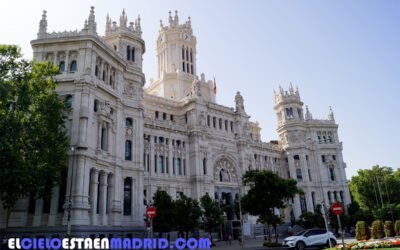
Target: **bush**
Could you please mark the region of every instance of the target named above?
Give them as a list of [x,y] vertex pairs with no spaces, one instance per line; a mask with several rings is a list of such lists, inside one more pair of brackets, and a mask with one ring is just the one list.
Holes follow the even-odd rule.
[[356,224],[356,234],[355,236],[358,241],[361,240],[368,240],[367,225],[365,221],[358,221]]
[[282,247],[282,244],[274,242],[269,242],[265,241],[263,244],[264,247],[272,248],[275,247]]
[[393,222],[391,221],[385,221],[384,228],[385,236],[388,237],[393,237],[394,235],[394,231]]
[[395,234],[396,236],[400,236],[400,220],[396,220],[394,227]]
[[371,230],[371,238],[375,239],[379,239],[383,238],[384,234],[384,229],[382,221],[378,220],[376,220],[372,223]]

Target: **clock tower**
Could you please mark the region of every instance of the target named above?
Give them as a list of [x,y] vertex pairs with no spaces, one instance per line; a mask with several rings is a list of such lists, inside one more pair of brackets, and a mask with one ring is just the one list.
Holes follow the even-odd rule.
[[160,28],[159,35],[157,39],[158,80],[151,80],[147,90],[148,93],[176,100],[180,100],[191,95],[192,91],[192,84],[196,77],[196,38],[193,34],[190,17],[183,23],[179,23],[179,18],[176,10],[173,18],[170,11],[169,13],[168,25],[164,25],[161,19],[160,24]]

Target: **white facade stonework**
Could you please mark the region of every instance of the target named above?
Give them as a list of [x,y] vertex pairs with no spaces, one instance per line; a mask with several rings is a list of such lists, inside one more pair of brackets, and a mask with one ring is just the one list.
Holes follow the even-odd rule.
[[[66,176],[66,184],[54,188],[51,200],[20,199],[11,215],[8,226],[16,228],[34,227],[51,228],[60,228],[66,225],[71,178],[72,182],[71,197],[72,201],[71,222],[75,231],[79,227],[82,232],[113,232],[143,228],[145,207],[157,189],[166,190],[174,199],[182,194],[198,199],[207,192],[221,202],[230,203],[239,198],[244,192],[241,182],[242,175],[249,169],[267,169],[278,173],[281,177],[296,179],[304,194],[295,196],[284,211],[276,211],[289,223],[291,215],[297,217],[304,211],[314,211],[315,205],[323,202],[328,205],[337,200],[350,204],[350,198],[338,128],[331,109],[326,120],[313,119],[308,107],[304,111],[298,90],[291,87],[286,91],[281,88],[275,95],[275,111],[277,115],[279,141],[262,142],[258,122],[250,121],[244,105],[244,99],[238,91],[234,98],[235,108],[217,104],[213,81],[207,80],[204,74],[198,76],[196,66],[196,38],[193,33],[190,18],[181,24],[177,14],[170,14],[167,25],[161,22],[157,43],[158,77],[145,87],[145,77],[142,70],[142,57],[145,52],[145,44],[141,36],[140,17],[129,24],[124,10],[117,23],[107,16],[105,36],[99,36],[93,6],[82,30],[68,32],[48,33],[45,11],[40,22],[38,37],[31,42],[35,59],[39,61],[48,60],[60,67],[57,92],[71,104],[72,112],[67,115],[66,124],[71,144],[75,150],[70,152],[68,172]],[[5,228],[5,212],[0,210],[0,227]],[[229,219],[235,219],[236,215],[228,215]]]

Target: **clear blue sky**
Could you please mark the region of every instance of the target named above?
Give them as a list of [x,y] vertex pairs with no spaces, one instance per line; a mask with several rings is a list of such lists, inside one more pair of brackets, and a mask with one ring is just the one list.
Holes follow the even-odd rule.
[[31,57],[32,53],[29,42],[36,37],[42,10],[48,10],[48,31],[57,31],[81,29],[92,4],[95,8],[99,34],[104,34],[105,19],[107,13],[116,21],[124,7],[129,21],[141,14],[143,34],[147,49],[144,59],[144,70],[147,80],[156,76],[155,42],[161,17],[166,24],[169,10],[178,10],[181,22],[191,15],[193,28],[198,41],[197,70],[205,73],[208,79],[216,77],[218,88],[218,102],[233,107],[235,91],[240,90],[245,99],[245,107],[248,114],[262,126],[262,138],[267,141],[277,139],[275,115],[273,109],[273,91],[281,84],[287,88],[290,81],[299,86],[302,99],[309,107],[315,118],[325,118],[331,105],[339,126],[339,135],[344,147],[343,154],[348,166],[347,171],[349,179],[359,168],[368,168],[376,164],[399,168],[400,116],[400,48],[400,1],[248,1],[178,0],[140,1],[136,0],[114,1],[89,1],[79,0],[58,1],[50,0],[28,1],[3,1],[0,18],[1,35],[0,43],[13,43],[21,46],[26,57]]

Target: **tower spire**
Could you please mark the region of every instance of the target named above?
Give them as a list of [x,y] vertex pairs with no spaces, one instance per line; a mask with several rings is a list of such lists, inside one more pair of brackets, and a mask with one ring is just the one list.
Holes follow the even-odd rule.
[[95,21],[94,6],[91,6],[90,9],[90,13],[88,18],[86,23],[86,19],[85,21],[85,29],[92,32],[96,34],[97,32],[97,25]]
[[44,38],[46,36],[47,32],[47,11],[45,10],[43,10],[42,19],[40,21],[39,27],[38,38]]
[[334,121],[335,120],[333,111],[331,106],[329,106],[328,120]]

